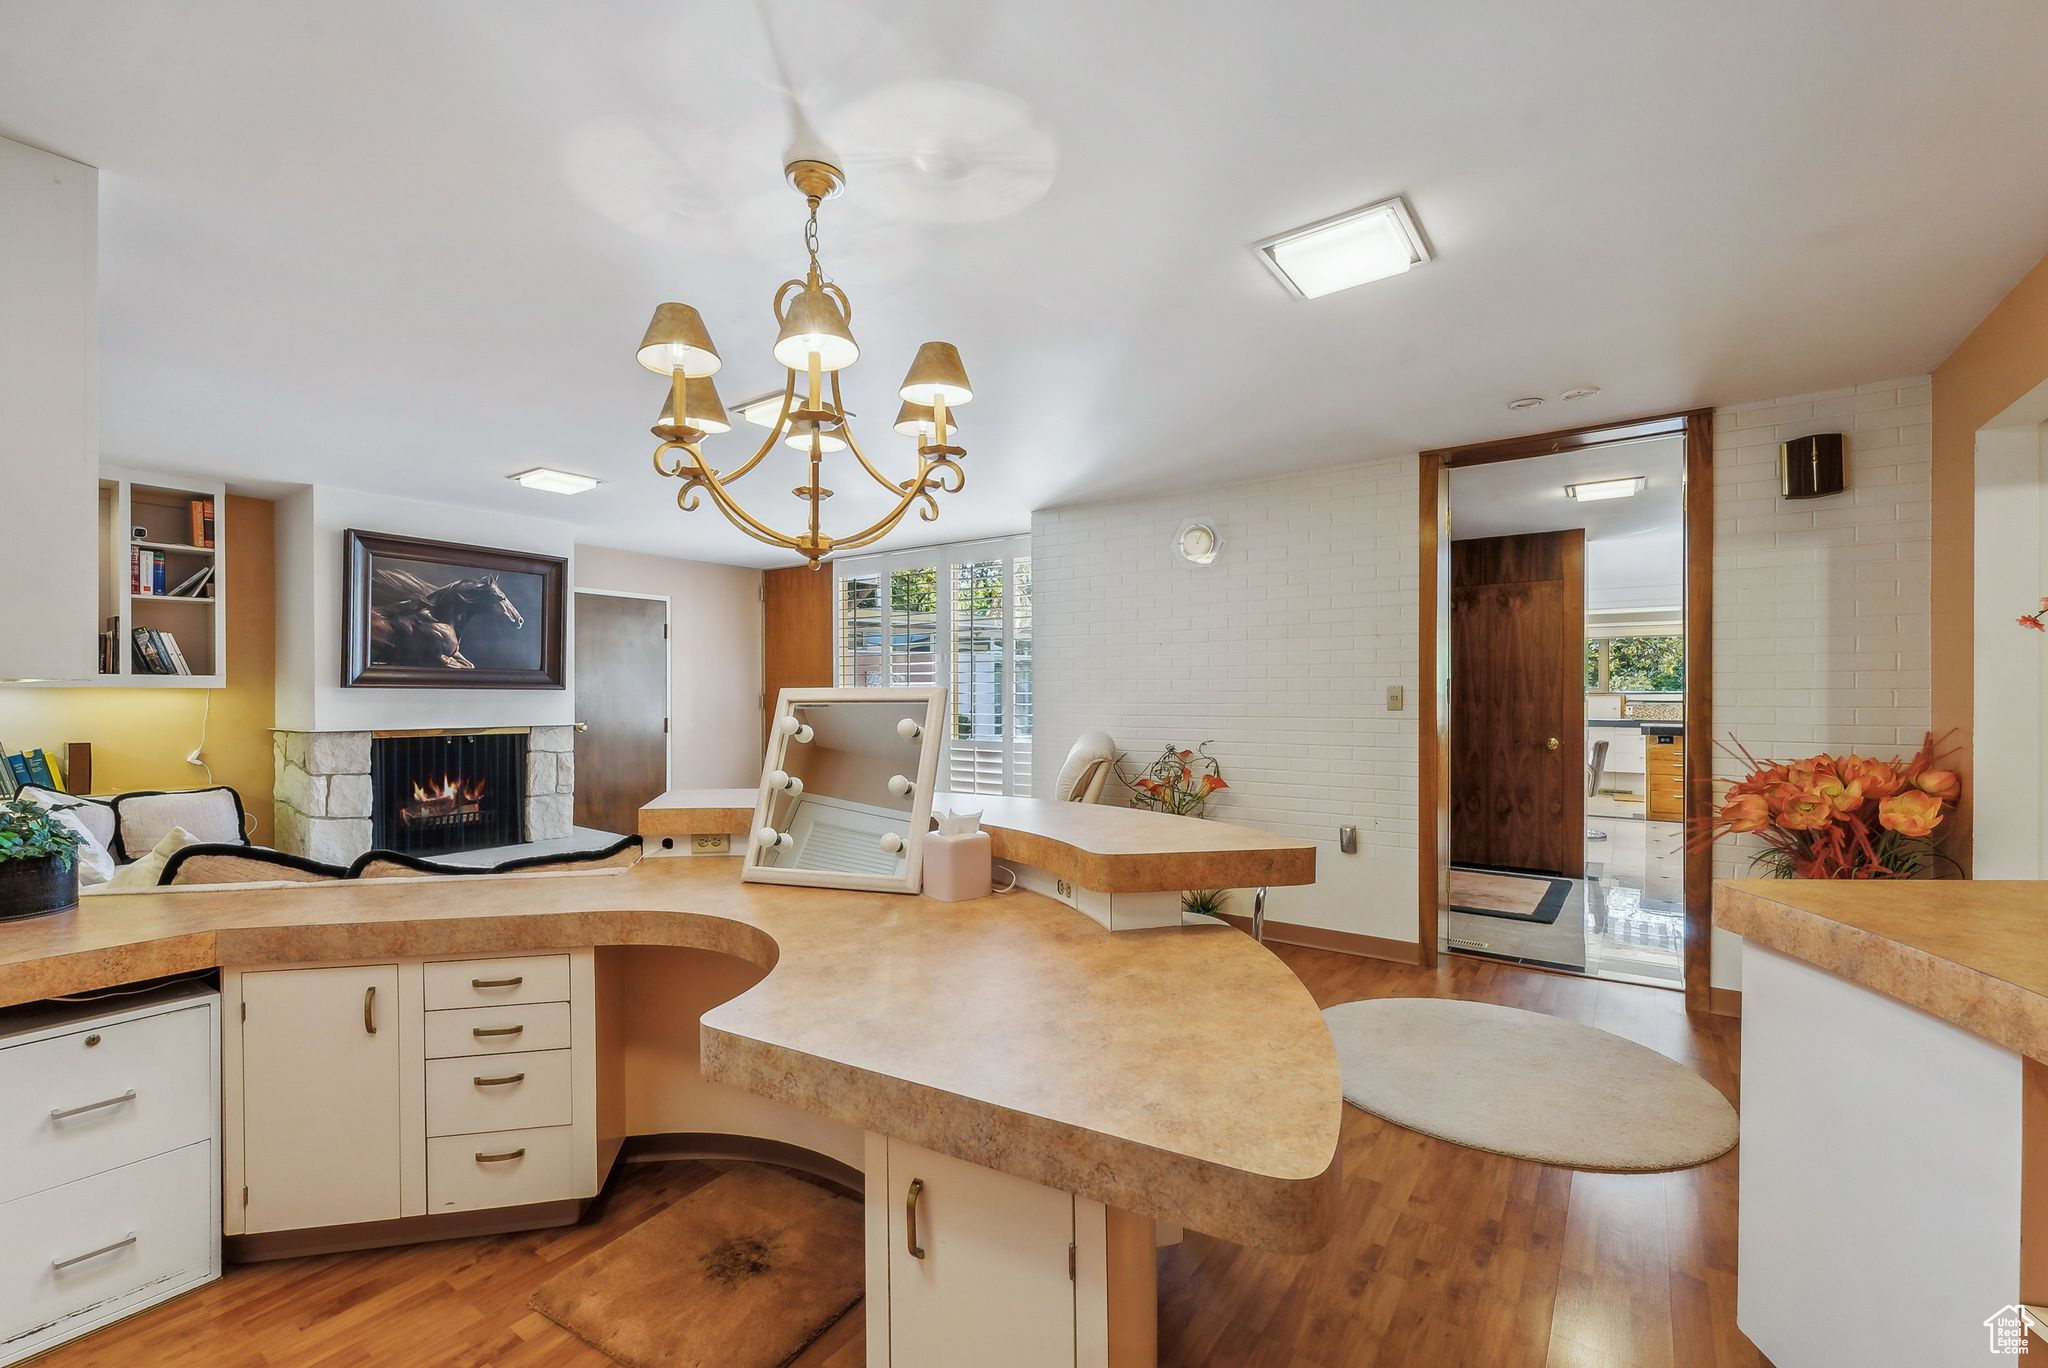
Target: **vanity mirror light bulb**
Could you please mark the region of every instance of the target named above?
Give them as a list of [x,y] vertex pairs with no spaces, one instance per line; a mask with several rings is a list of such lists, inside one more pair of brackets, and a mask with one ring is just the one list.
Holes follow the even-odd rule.
[[904,718],[898,723],[896,728],[898,735],[907,741],[916,741],[922,738],[923,732],[922,728],[917,722],[910,718]]
[[879,842],[882,851],[889,854],[901,853],[905,845],[904,838],[898,833],[889,832],[881,835]]
[[764,825],[756,831],[756,841],[764,849],[791,848],[794,843],[790,834],[777,832],[773,827]]
[[902,774],[891,775],[885,786],[891,794],[901,797],[909,795],[914,789],[914,782]]
[[793,794],[801,794],[804,790],[802,780],[795,776],[790,775],[785,771],[778,769],[770,772],[768,776],[769,787]]
[[800,743],[809,743],[813,738],[815,733],[811,727],[792,715],[778,720],[778,730]]

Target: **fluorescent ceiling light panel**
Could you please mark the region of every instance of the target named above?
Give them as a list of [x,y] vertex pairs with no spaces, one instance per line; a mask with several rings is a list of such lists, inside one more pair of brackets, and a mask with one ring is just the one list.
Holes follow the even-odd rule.
[[1583,502],[1633,497],[1646,487],[1646,477],[1636,476],[1566,485],[1564,489],[1567,497]]
[[1399,274],[1433,257],[1404,199],[1398,196],[1277,235],[1256,245],[1258,256],[1295,295],[1310,299]]
[[[777,418],[781,411],[784,395],[780,389],[765,395],[742,402],[734,407],[744,421],[770,430],[775,427]],[[792,410],[802,407],[802,395],[791,397]]]
[[521,472],[508,477],[525,487],[563,495],[575,495],[594,489],[602,482],[592,477],[541,467]]

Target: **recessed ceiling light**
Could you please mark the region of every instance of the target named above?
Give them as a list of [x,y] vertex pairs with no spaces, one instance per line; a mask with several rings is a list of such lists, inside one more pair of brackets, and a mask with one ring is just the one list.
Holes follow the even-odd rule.
[[[737,404],[732,407],[745,421],[764,428],[774,428],[784,400],[784,391],[778,390]],[[792,408],[801,407],[801,398],[792,395]]]
[[1512,410],[1526,410],[1541,406],[1545,401],[1539,396],[1526,396],[1508,401],[1506,406]]
[[576,495],[593,489],[603,482],[594,478],[543,467],[537,467],[508,477],[525,487],[563,495]]
[[1572,402],[1594,396],[1602,392],[1599,386],[1582,386],[1567,390],[1559,396],[1563,402]]
[[1565,485],[1564,490],[1568,497],[1583,502],[1631,497],[1641,492],[1646,486],[1646,477],[1637,476]]
[[1434,259],[1404,199],[1398,196],[1270,237],[1254,246],[1259,258],[1299,297],[1311,299],[1401,273]]

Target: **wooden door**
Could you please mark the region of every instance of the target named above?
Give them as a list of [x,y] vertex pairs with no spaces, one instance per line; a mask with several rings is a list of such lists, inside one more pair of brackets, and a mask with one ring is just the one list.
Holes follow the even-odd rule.
[[[1075,1237],[1073,1196],[892,1139],[887,1141],[889,1271],[888,1282],[889,1368],[1052,1368],[1075,1363],[1075,1284],[1069,1274],[1069,1252]],[[913,1180],[920,1181],[915,1232],[909,1228],[906,1198]],[[909,1253],[913,1236],[924,1257]],[[868,1315],[883,1313],[871,1304]]]
[[585,728],[576,734],[573,818],[577,826],[626,835],[638,830],[638,810],[668,788],[669,677],[668,604],[664,601],[581,591],[576,596],[575,642],[577,713]]
[[763,641],[764,730],[772,721],[776,702],[783,688],[830,688],[838,682],[834,679],[833,604],[834,575],[830,568],[798,567],[765,572],[763,579],[764,636]]
[[298,1229],[396,1218],[401,1215],[401,1120],[399,1008],[396,965],[258,971],[241,976],[246,1019],[233,1025],[242,1032],[243,1169],[247,1192],[244,1229],[249,1232]]
[[1454,863],[1544,871],[1579,877],[1584,872],[1584,531],[1570,531],[1459,541],[1452,546],[1450,731],[1451,851]]

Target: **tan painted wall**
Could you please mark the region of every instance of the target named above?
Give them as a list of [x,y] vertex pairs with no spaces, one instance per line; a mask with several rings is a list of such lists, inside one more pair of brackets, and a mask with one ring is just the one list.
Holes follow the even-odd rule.
[[2048,377],[2048,257],[2033,268],[1933,373],[1932,563],[1932,715],[1935,732],[1955,730],[1955,767],[1965,775],[1965,800],[1948,851],[1970,868],[1970,787],[1974,681],[1973,568],[1975,437],[1977,430]]
[[[226,687],[213,692],[204,751],[216,782],[235,786],[255,821],[254,840],[269,842],[273,778],[270,730],[274,713],[274,505],[266,500],[230,495],[226,505],[228,654]],[[91,742],[94,752],[94,789],[105,792],[204,785],[207,772],[182,758],[198,743],[209,691],[196,689],[0,687],[0,741],[12,749],[42,746],[61,756],[65,742]]]

